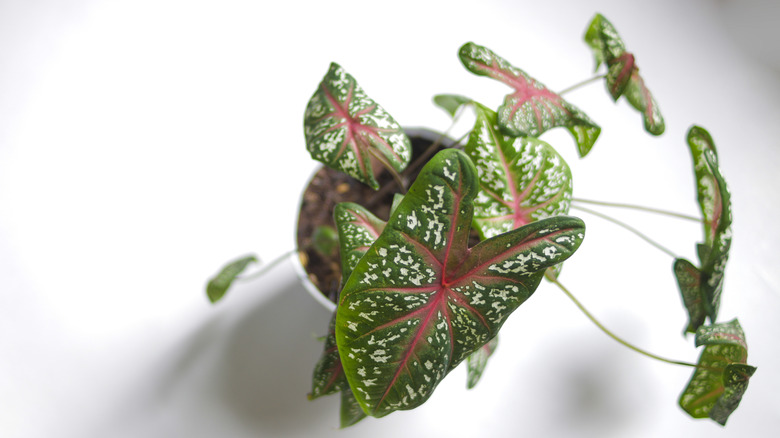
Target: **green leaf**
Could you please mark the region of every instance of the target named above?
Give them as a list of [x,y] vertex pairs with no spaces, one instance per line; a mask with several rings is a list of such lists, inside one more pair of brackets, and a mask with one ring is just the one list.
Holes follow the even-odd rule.
[[452,94],[442,94],[434,96],[433,100],[435,104],[446,111],[454,118],[462,106],[470,104],[473,102],[470,98],[464,96]]
[[461,61],[468,70],[475,74],[492,78],[513,88],[514,92],[506,96],[504,103],[498,108],[498,124],[507,135],[537,137],[544,132],[555,127],[567,127],[577,142],[579,155],[583,157],[589,152],[600,133],[601,128],[588,118],[586,114],[540,83],[487,48],[470,42],[461,47],[459,54]]
[[225,295],[235,279],[245,270],[248,265],[258,261],[255,255],[249,255],[232,261],[225,265],[219,273],[208,281],[206,291],[210,302],[214,303],[218,301]]
[[451,369],[495,336],[508,315],[528,298],[540,283],[545,269],[566,259],[580,246],[585,226],[580,219],[562,216],[541,220],[481,242],[472,248],[468,248],[468,236],[473,216],[473,202],[478,190],[475,166],[462,151],[448,149],[438,153],[425,166],[376,241],[360,260],[343,288],[337,314],[336,337],[346,375],[355,396],[367,414],[380,417],[399,409],[411,409],[427,400],[436,386]]
[[688,132],[687,141],[692,155],[694,171],[697,182],[697,198],[704,220],[704,241],[698,251],[701,258],[701,285],[708,316],[713,323],[716,321],[725,270],[728,259],[732,236],[731,226],[732,216],[729,190],[719,170],[717,151],[711,136],[705,129],[694,125]]
[[744,333],[737,319],[729,322],[699,327],[696,337],[696,346],[705,346],[701,355],[695,372],[680,398],[680,406],[690,415],[695,418],[710,418],[723,425],[738,406],[747,388],[749,379],[754,373],[756,368],[747,364],[747,346]]
[[340,249],[342,270],[342,278],[346,282],[354,268],[385,227],[385,222],[375,216],[365,208],[356,203],[338,203],[334,210],[334,216],[339,234]]
[[595,63],[594,72],[603,64],[607,64],[610,59],[619,58],[626,50],[624,43],[614,27],[602,14],[596,14],[588,27],[585,34],[584,39],[593,52]]
[[312,245],[317,252],[324,257],[328,257],[334,254],[339,249],[338,232],[333,227],[322,225],[315,229],[312,235]]
[[350,389],[346,389],[341,392],[340,419],[340,427],[345,428],[355,424],[368,416],[363,411],[359,403]]
[[607,67],[607,73],[605,79],[608,91],[615,102],[621,96],[625,96],[629,103],[638,111],[643,114],[645,130],[654,135],[661,135],[665,129],[665,124],[657,103],[646,86],[635,63],[634,55],[626,50],[625,45],[614,26],[601,14],[596,14],[585,32],[584,39],[593,52],[596,70],[604,63]]
[[343,369],[339,355],[335,335],[335,330],[336,312],[334,311],[328,327],[328,332],[325,340],[324,351],[316,365],[313,374],[312,385],[312,389],[308,396],[309,400],[313,400],[322,396],[333,394],[349,388]]
[[467,388],[471,389],[476,386],[482,375],[487,364],[488,359],[493,353],[497,347],[498,341],[498,335],[479,348],[467,358]]
[[323,354],[314,368],[312,383],[312,390],[308,395],[308,400],[313,400],[322,396],[329,395],[340,392],[341,396],[340,422],[342,427],[348,427],[366,417],[353,395],[345,376],[339,355],[335,337],[335,328],[336,312],[334,312],[329,324]]
[[411,143],[401,127],[381,106],[368,97],[352,76],[337,64],[332,63],[328,72],[307,105],[304,121],[304,130],[307,147],[312,157],[330,167],[344,172],[375,189],[380,188],[374,173],[382,166],[391,168],[398,172],[402,171],[408,164],[411,157]]
[[480,182],[480,191],[474,202],[474,224],[483,239],[495,236],[537,220],[568,213],[572,195],[572,179],[569,167],[560,155],[547,143],[531,137],[511,137],[503,135],[497,125],[496,113],[480,104],[476,104],[476,123],[470,135],[465,150],[476,166]]
[[674,261],[673,269],[681,294],[683,302],[689,316],[689,321],[685,330],[686,332],[695,333],[698,328],[704,324],[707,313],[707,307],[705,305],[701,287],[701,272],[691,263],[684,259],[679,258]]

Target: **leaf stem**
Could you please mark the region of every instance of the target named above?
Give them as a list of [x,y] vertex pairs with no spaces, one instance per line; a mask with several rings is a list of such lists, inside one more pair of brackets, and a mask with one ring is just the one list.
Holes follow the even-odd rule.
[[386,158],[372,148],[369,148],[369,153],[380,162],[385,169],[389,172],[395,181],[398,186],[400,187],[401,191],[405,193],[407,189],[406,184],[401,176]]
[[604,219],[624,228],[636,235],[671,257],[676,259],[678,256],[670,250],[629,225],[616,219],[604,214],[581,206],[572,205],[572,207],[582,211]]
[[648,207],[638,205],[622,203],[616,203],[592,200],[577,198],[573,198],[572,201],[574,202],[611,207],[633,209],[669,216],[701,223],[702,219],[697,217],[675,212]]
[[607,76],[606,74],[600,74],[575,84],[557,93],[560,96],[575,90],[591,83],[599,80]]
[[630,349],[647,357],[663,362],[671,364],[697,368],[700,366],[687,362],[668,359],[654,354],[635,346],[614,334],[596,319],[573,295],[566,287],[562,285],[554,275],[550,275],[548,270],[545,274],[548,279],[560,288],[569,299],[573,301],[576,306],[584,313],[587,318],[606,334],[622,345]]
[[243,276],[236,277],[235,281],[244,281],[253,279],[261,276],[267,272],[294,253],[298,252],[298,247],[292,250],[284,253],[270,262],[261,266],[260,269],[250,274]]

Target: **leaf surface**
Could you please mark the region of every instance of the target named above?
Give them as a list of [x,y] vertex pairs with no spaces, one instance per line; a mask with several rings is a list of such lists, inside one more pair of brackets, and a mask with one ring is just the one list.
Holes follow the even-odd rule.
[[681,294],[683,302],[689,317],[689,321],[685,330],[686,332],[695,333],[698,328],[704,324],[707,314],[707,306],[705,305],[701,287],[701,273],[699,269],[690,262],[681,258],[679,258],[674,261],[673,269]]
[[234,281],[250,264],[258,261],[255,255],[248,255],[232,261],[225,265],[220,272],[209,280],[207,284],[206,291],[210,302],[214,303],[223,298]]
[[697,198],[704,220],[704,242],[699,246],[702,294],[710,321],[714,323],[717,317],[725,270],[729,255],[732,237],[731,225],[732,216],[729,190],[719,170],[717,151],[711,136],[705,129],[694,125],[688,132],[687,141],[692,155],[694,171],[697,183]]
[[489,358],[493,353],[497,347],[498,343],[498,335],[479,348],[467,358],[467,388],[471,389],[476,386],[482,375],[486,367]]
[[379,417],[399,409],[410,409],[423,403],[446,374],[459,363],[495,336],[507,316],[530,296],[539,284],[545,269],[568,258],[580,244],[584,233],[584,225],[581,220],[569,217],[548,218],[481,242],[472,248],[468,248],[468,235],[473,215],[473,202],[478,190],[476,170],[468,157],[458,150],[449,149],[440,152],[428,162],[376,241],[360,260],[343,288],[337,314],[336,335],[343,366],[353,392],[366,413]]
[[374,173],[380,166],[391,167],[399,173],[407,166],[411,157],[411,143],[401,127],[384,109],[367,95],[352,76],[336,63],[332,63],[328,72],[307,105],[304,120],[304,130],[307,147],[312,157],[328,166],[346,173],[375,189],[379,187]]
[[569,167],[560,155],[547,143],[531,137],[512,137],[504,135],[498,127],[496,113],[480,104],[476,104],[476,123],[470,134],[465,150],[476,166],[480,182],[480,191],[474,202],[475,209],[474,223],[483,238],[489,238],[543,218],[567,214],[570,206],[572,194],[572,179]]
[[449,94],[442,94],[434,96],[433,100],[435,104],[450,114],[450,116],[454,118],[460,109],[460,108],[473,102],[470,98],[461,95]]
[[334,210],[334,216],[339,235],[340,250],[343,282],[347,280],[360,259],[379,236],[384,228],[386,223],[374,215],[367,209],[358,204],[345,202],[337,204]]
[[696,337],[696,346],[704,346],[697,368],[679,400],[680,406],[690,415],[695,418],[710,418],[723,425],[738,406],[747,388],[750,377],[754,374],[756,368],[747,364],[747,346],[744,333],[737,319],[729,322],[699,327]]
[[590,151],[601,130],[587,115],[520,69],[515,67],[489,49],[470,42],[462,46],[459,53],[461,61],[468,70],[475,74],[492,78],[512,87],[515,91],[507,96],[498,110],[498,124],[507,135],[537,137],[544,132],[555,127],[566,127],[574,137],[577,143],[579,155],[583,157]]
[[644,126],[646,131],[654,135],[661,135],[665,129],[665,124],[658,105],[643,80],[635,63],[634,55],[626,50],[625,44],[615,28],[602,14],[596,14],[588,27],[584,36],[585,41],[593,52],[596,70],[604,63],[607,67],[607,73],[605,77],[606,87],[615,102],[621,96],[625,96],[629,103],[638,111],[643,114]]
[[312,383],[312,389],[308,396],[309,400],[313,400],[319,397],[336,393],[341,393],[340,423],[342,427],[347,427],[355,424],[366,417],[356,400],[350,388],[342,367],[335,337],[335,329],[336,312],[334,312],[329,324],[328,333],[325,340],[324,351],[314,368]]

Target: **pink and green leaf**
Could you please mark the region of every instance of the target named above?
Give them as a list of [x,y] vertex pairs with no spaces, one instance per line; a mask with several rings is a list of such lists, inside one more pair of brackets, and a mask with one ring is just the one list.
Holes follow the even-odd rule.
[[343,366],[353,393],[367,414],[380,417],[399,409],[411,409],[423,403],[449,371],[495,336],[508,315],[527,299],[539,285],[545,269],[566,259],[580,246],[584,232],[584,224],[579,219],[562,216],[541,220],[481,242],[472,248],[468,248],[468,235],[473,216],[473,201],[478,191],[476,172],[471,160],[461,151],[449,149],[440,152],[428,162],[376,241],[360,260],[343,288],[337,314],[336,337]]
[[306,109],[304,121],[304,130],[307,147],[312,157],[330,167],[344,172],[375,189],[379,187],[375,174],[382,167],[390,167],[399,173],[407,166],[411,157],[411,143],[401,127],[384,109],[367,95],[352,76],[336,63],[332,63],[328,72],[311,98]]
[[585,33],[584,39],[593,52],[596,71],[604,63],[607,67],[607,73],[605,77],[606,87],[615,102],[621,95],[625,96],[629,103],[638,111],[643,114],[644,126],[646,131],[654,135],[661,135],[665,129],[665,124],[657,103],[648,89],[639,73],[639,68],[635,65],[634,55],[626,50],[625,44],[613,25],[602,14],[596,14]]
[[378,218],[365,208],[355,203],[339,203],[334,210],[334,216],[339,235],[340,250],[343,282],[347,280],[354,268],[365,253],[378,237],[384,228],[386,223]]
[[729,322],[699,327],[696,336],[696,345],[704,347],[695,371],[680,398],[679,404],[688,414],[695,418],[710,418],[723,425],[738,406],[747,388],[750,377],[754,374],[756,368],[747,364],[747,346],[744,333],[739,323],[736,319]]
[[505,133],[512,136],[524,136],[537,137],[547,130],[557,127],[566,127],[573,135],[577,143],[579,155],[583,157],[590,151],[600,132],[600,128],[587,115],[520,69],[515,67],[489,49],[472,43],[467,43],[461,47],[459,54],[461,61],[468,70],[475,74],[492,78],[501,82],[515,90],[506,96],[504,102],[498,109],[498,124]]
[[688,132],[687,141],[692,155],[694,171],[697,183],[697,199],[703,216],[704,228],[704,242],[700,245],[701,271],[702,277],[701,282],[702,292],[711,322],[716,321],[726,265],[728,260],[732,237],[731,225],[732,221],[730,194],[726,183],[719,170],[717,151],[711,136],[706,130],[698,126],[694,126]]
[[560,155],[548,144],[532,137],[512,137],[504,135],[498,127],[496,113],[480,104],[475,103],[476,121],[470,135],[465,150],[476,166],[480,184],[480,190],[474,202],[474,224],[483,239],[489,238],[543,218],[567,214],[570,206],[572,193],[572,179],[569,167]]
[[487,364],[489,358],[493,353],[497,347],[498,341],[498,335],[479,348],[467,358],[467,388],[471,389],[476,386],[482,375]]
[[323,396],[341,392],[341,407],[340,411],[341,427],[348,427],[367,417],[356,400],[350,388],[342,367],[335,338],[335,330],[336,312],[334,312],[329,324],[328,333],[325,339],[324,351],[313,372],[312,389],[308,395],[309,401]]

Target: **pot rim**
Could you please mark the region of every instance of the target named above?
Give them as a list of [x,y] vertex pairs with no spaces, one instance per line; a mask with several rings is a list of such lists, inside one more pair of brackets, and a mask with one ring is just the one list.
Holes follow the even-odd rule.
[[[293,267],[301,282],[308,293],[327,310],[332,311],[336,311],[337,305],[331,301],[311,282],[302,263],[299,256],[300,250],[296,250],[290,256]],[[441,144],[447,147],[454,145],[454,140],[448,137],[446,132],[442,133],[423,127],[405,127],[404,130],[408,137],[415,137],[434,142],[442,137]],[[294,222],[293,235],[293,247],[297,249],[297,243],[298,219],[300,216],[300,207],[303,201],[303,195],[315,174],[325,165],[320,164],[316,167],[307,179],[305,185],[301,191],[298,204],[299,208]]]

